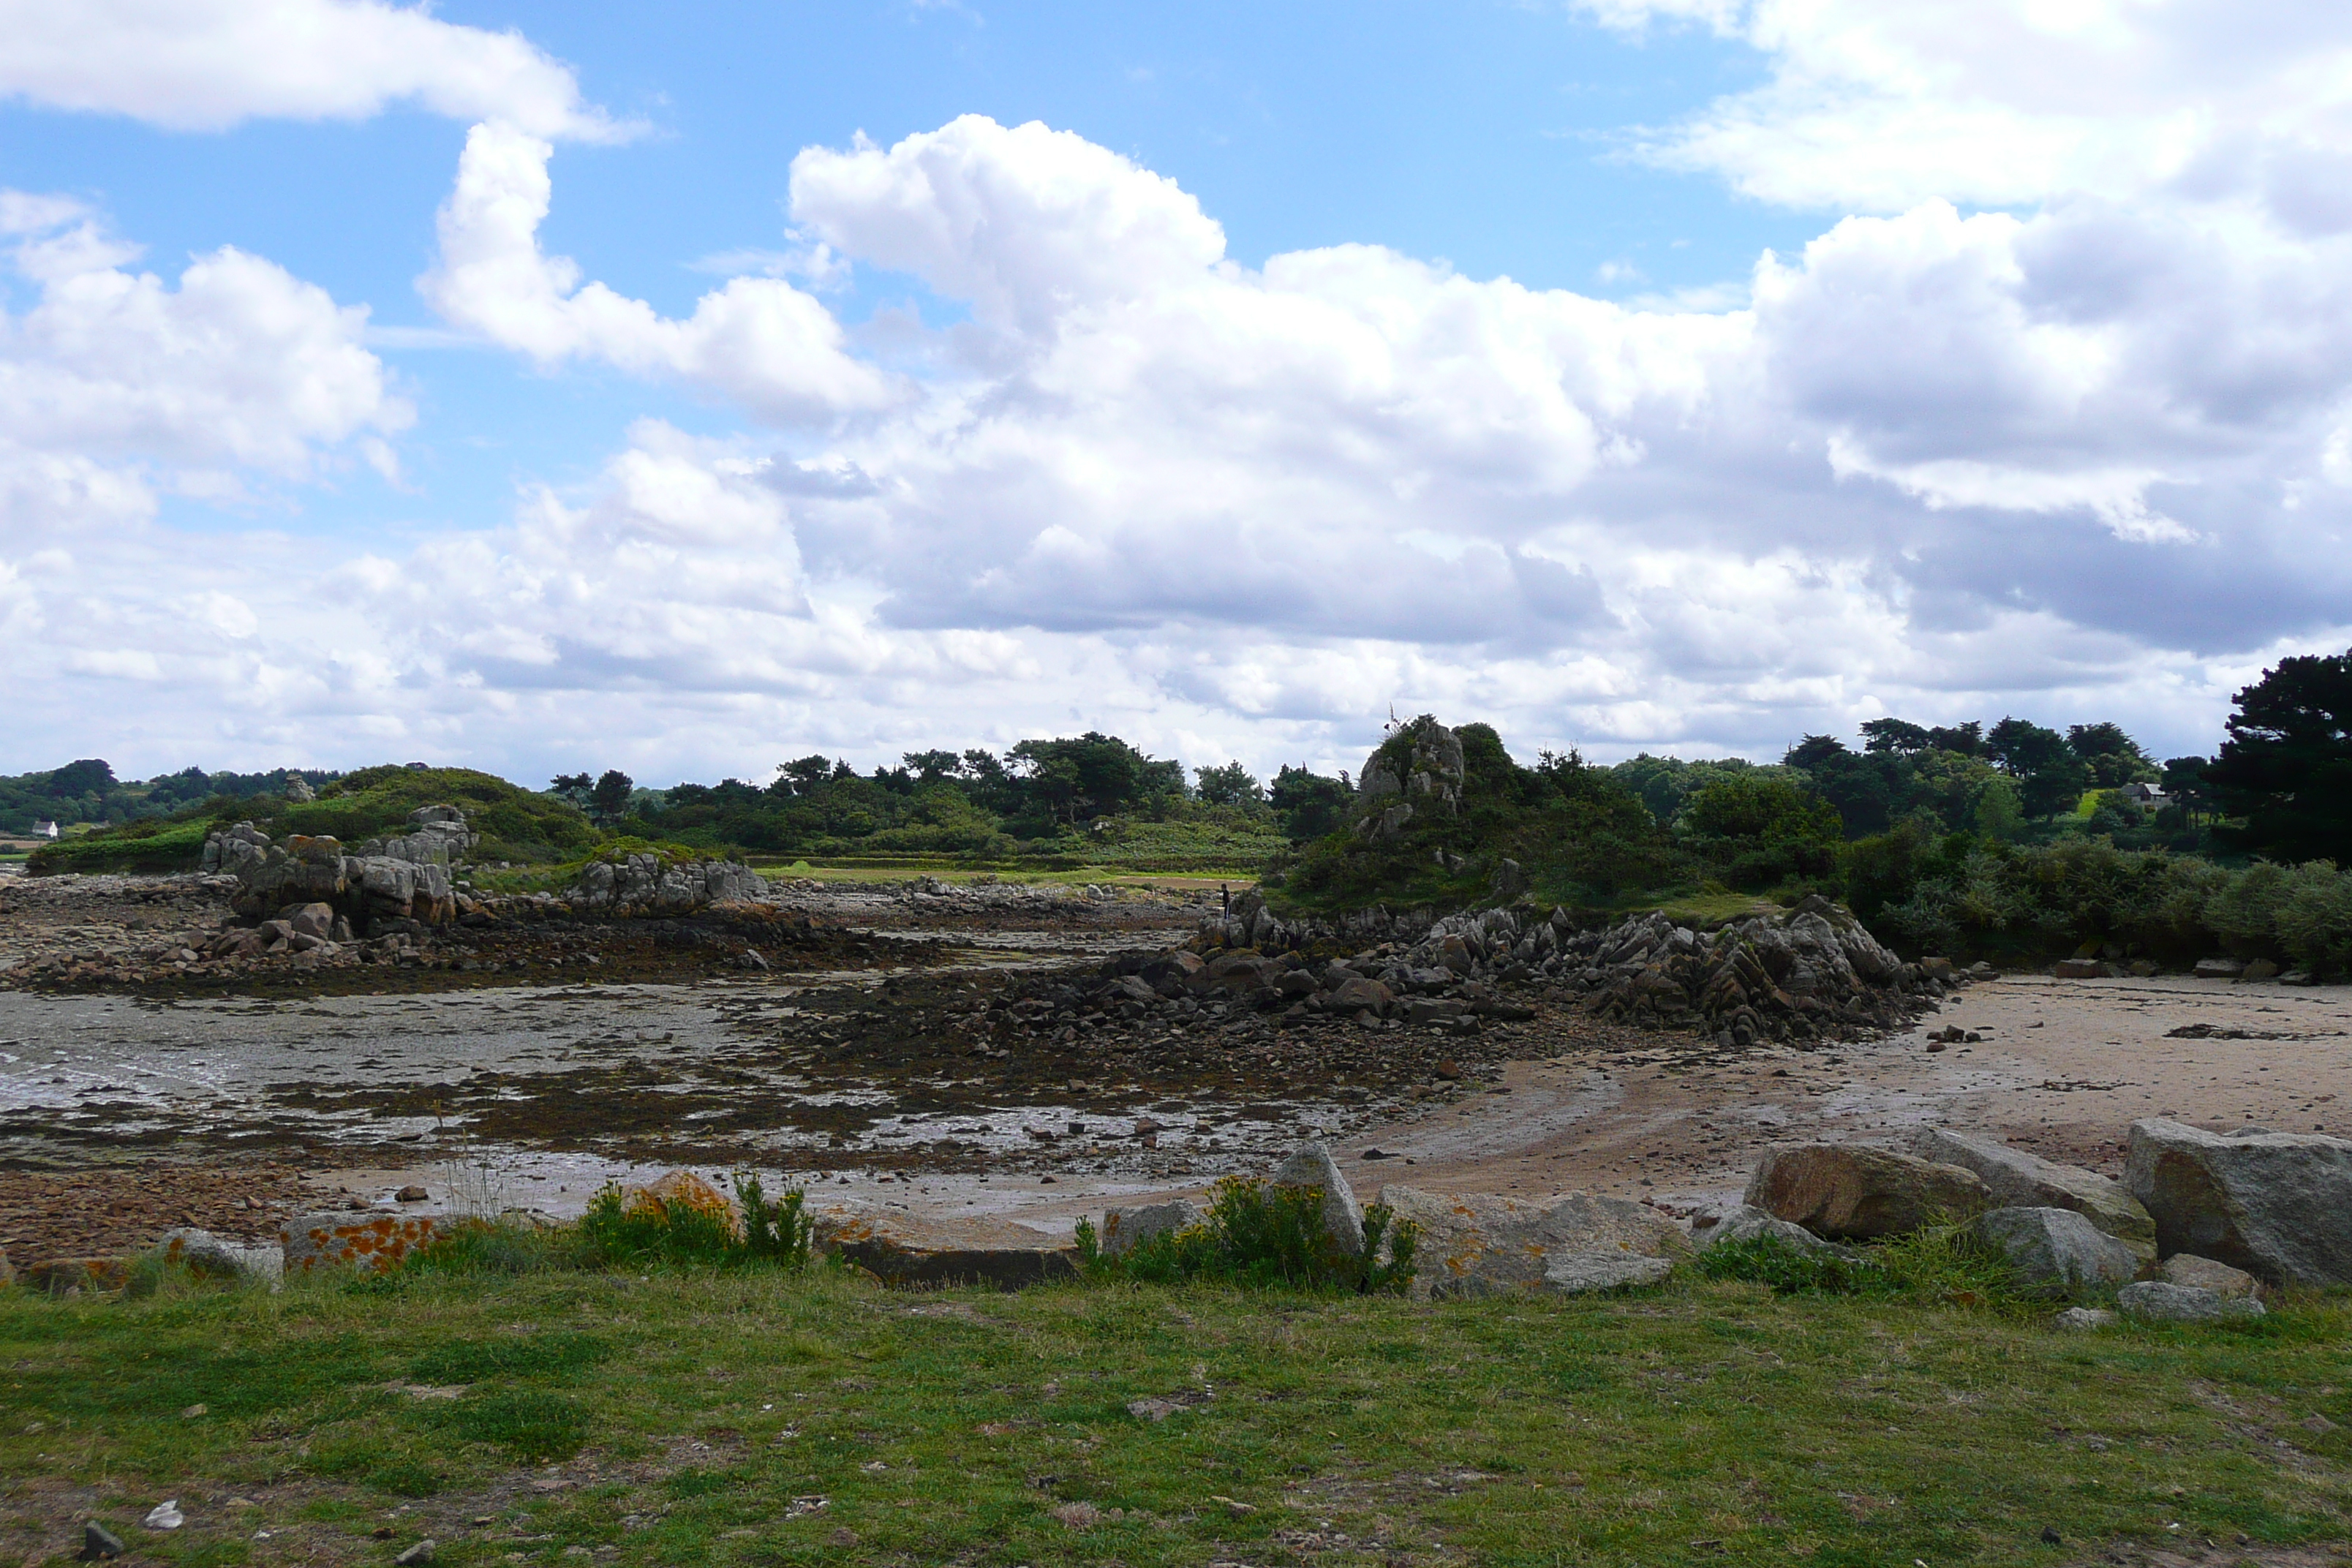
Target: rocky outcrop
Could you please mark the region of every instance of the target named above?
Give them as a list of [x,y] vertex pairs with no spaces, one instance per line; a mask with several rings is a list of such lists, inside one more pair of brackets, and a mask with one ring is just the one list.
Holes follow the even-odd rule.
[[677,915],[689,913],[719,903],[761,901],[772,896],[767,880],[740,862],[676,858],[650,852],[638,852],[617,858],[591,861],[583,870],[580,881],[566,896],[575,910],[616,914]]
[[2006,1259],[2018,1287],[2028,1293],[2055,1298],[2081,1295],[2130,1281],[2137,1271],[2140,1256],[2124,1242],[2097,1229],[2086,1215],[2066,1207],[2000,1207],[1979,1215],[1973,1226],[1977,1239]]
[[978,1283],[1006,1289],[1079,1277],[1076,1249],[1011,1221],[925,1216],[866,1205],[845,1203],[830,1205],[814,1216],[814,1245],[819,1249],[865,1269],[887,1285],[935,1287]]
[[1674,1222],[1655,1209],[1629,1200],[1579,1194],[1538,1202],[1495,1194],[1434,1193],[1402,1185],[1389,1185],[1379,1195],[1399,1225],[1409,1223],[1416,1228],[1414,1279],[1409,1291],[1417,1299],[1474,1298],[1518,1291],[1573,1292],[1653,1282],[1692,1254],[1691,1244]]
[[2084,1168],[2058,1163],[1985,1138],[1942,1128],[1923,1129],[1914,1140],[1913,1152],[1923,1159],[1971,1170],[1984,1182],[1995,1203],[2016,1207],[2053,1207],[2078,1211],[2099,1230],[2127,1244],[2147,1260],[2156,1257],[2156,1227],[2152,1216],[2122,1184]]
[[1746,1189],[1745,1203],[1829,1239],[1869,1240],[1905,1234],[1940,1220],[1969,1217],[1995,1205],[1984,1183],[1970,1171],[1868,1146],[1818,1143],[1771,1152],[1765,1156]]
[[208,836],[201,865],[237,878],[233,907],[247,920],[262,921],[299,906],[323,903],[348,921],[352,932],[365,935],[385,921],[406,919],[426,926],[448,924],[458,915],[450,866],[476,843],[457,808],[434,805],[410,814],[410,833],[367,841],[352,854],[333,837],[293,835],[275,841],[249,822]]
[[[1414,995],[1475,999],[1469,984],[1547,984],[1580,998],[1588,1010],[1612,1021],[1701,1030],[1727,1047],[1896,1031],[1950,985],[1896,958],[1845,909],[1814,896],[1786,913],[1743,916],[1702,931],[1677,925],[1661,912],[1640,916],[1602,930],[1580,931],[1568,912],[1500,908],[1439,917],[1366,910],[1336,921],[1283,918],[1253,890],[1202,926],[1202,951],[1242,951],[1264,960],[1343,944],[1389,948],[1391,954],[1349,973],[1387,986],[1397,1005],[1380,1008],[1381,1016],[1405,1016]],[[1315,994],[1323,994],[1338,984],[1317,964]],[[1298,1001],[1268,994],[1261,1005]]]
[[286,1275],[303,1275],[320,1268],[349,1268],[382,1273],[396,1269],[411,1252],[431,1242],[446,1222],[437,1216],[333,1211],[293,1217],[281,1227],[282,1269]]
[[2159,1254],[2190,1253],[2232,1266],[2273,1284],[2352,1285],[2352,1141],[2317,1134],[2288,1134],[2251,1130],[2225,1136],[2168,1120],[2150,1119],[2133,1123],[2128,1140],[2127,1181],[2133,1194],[2153,1215]]
[[1373,842],[1398,837],[1417,816],[1452,816],[1458,812],[1465,773],[1464,747],[1454,731],[1430,719],[1418,721],[1373,752],[1364,765],[1357,785],[1355,835]]

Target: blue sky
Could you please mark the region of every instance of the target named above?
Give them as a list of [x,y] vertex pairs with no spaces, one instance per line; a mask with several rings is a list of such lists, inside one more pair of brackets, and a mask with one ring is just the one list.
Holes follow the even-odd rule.
[[[5,0],[14,61],[0,61],[0,186],[22,203],[0,359],[0,612],[26,707],[7,770],[98,752],[125,768],[366,763],[389,749],[533,773],[616,762],[646,778],[747,773],[816,747],[862,761],[1087,724],[1197,761],[1353,763],[1391,704],[1496,721],[1514,746],[1769,755],[1798,734],[1874,717],[2120,719],[2161,752],[2209,747],[2231,691],[2279,653],[2346,642],[2346,219],[2326,194],[2352,174],[2341,60],[2352,30],[2323,6],[1965,6],[1668,0],[1561,5],[1131,7],[965,5],[441,5],[428,15],[354,0],[161,7],[109,0],[66,17]],[[222,247],[256,263],[211,289]],[[824,242],[832,271],[786,265]]]

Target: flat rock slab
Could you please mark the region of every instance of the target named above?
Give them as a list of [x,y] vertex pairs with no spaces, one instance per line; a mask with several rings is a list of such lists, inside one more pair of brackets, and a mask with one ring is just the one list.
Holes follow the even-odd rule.
[[1098,1232],[1098,1249],[1105,1257],[1120,1255],[1150,1237],[1181,1230],[1200,1223],[1200,1211],[1188,1200],[1177,1199],[1162,1204],[1128,1208],[1113,1208],[1107,1210]]
[[1745,1191],[1745,1203],[1830,1239],[1868,1240],[1905,1234],[1943,1219],[1969,1217],[1996,1205],[1986,1184],[1973,1171],[1858,1143],[1814,1143],[1768,1152]]
[[1076,1249],[1010,1221],[923,1216],[860,1205],[834,1205],[814,1215],[814,1246],[866,1269],[888,1286],[931,1287],[979,1283],[1007,1290],[1079,1276]]
[[[1688,1239],[1672,1220],[1647,1205],[1628,1200],[1581,1194],[1538,1201],[1496,1194],[1440,1193],[1391,1184],[1379,1196],[1398,1221],[1416,1226],[1415,1277],[1409,1292],[1415,1298],[1472,1298],[1514,1291],[1603,1289],[1658,1278],[1694,1251]],[[1643,1265],[1601,1283],[1568,1284],[1568,1279],[1599,1280],[1609,1275],[1599,1259],[1615,1259]],[[1553,1267],[1573,1259],[1570,1275],[1555,1279]]]
[[2117,1309],[2126,1316],[2147,1321],[2172,1322],[2214,1322],[2263,1317],[2266,1312],[2262,1303],[2250,1298],[2225,1297],[2213,1290],[2158,1281],[2141,1281],[2126,1286],[2116,1293]]
[[2252,1131],[2226,1136],[2161,1118],[2133,1122],[2128,1137],[2127,1178],[2132,1193],[2154,1216],[2160,1256],[2187,1253],[2225,1263],[2271,1283],[2324,1286],[2352,1285],[2352,1141],[2322,1135]]
[[320,1268],[351,1267],[381,1273],[394,1270],[410,1253],[428,1244],[446,1227],[446,1220],[437,1215],[414,1215],[361,1211],[333,1211],[294,1217],[279,1230],[285,1275],[307,1274]]
[[1912,1152],[1925,1160],[1970,1170],[1984,1183],[1995,1202],[2006,1207],[2058,1207],[2082,1213],[2097,1229],[2131,1246],[2146,1260],[2156,1257],[2156,1227],[2152,1216],[2123,1184],[2084,1168],[2053,1162],[1990,1139],[1938,1127],[1923,1129],[1915,1139]]

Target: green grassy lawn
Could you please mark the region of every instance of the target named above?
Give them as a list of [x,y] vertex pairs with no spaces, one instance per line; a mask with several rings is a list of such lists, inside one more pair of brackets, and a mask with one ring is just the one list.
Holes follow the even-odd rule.
[[[1450,1304],[1080,1285],[1019,1294],[887,1292],[823,1271],[409,1278],[383,1291],[337,1286],[60,1302],[0,1293],[0,1553],[77,1546],[81,1519],[104,1519],[147,1561],[189,1563],[382,1561],[430,1534],[440,1563],[1347,1564],[2076,1563],[2116,1543],[2343,1540],[2352,1468],[2352,1300],[2302,1300],[2253,1327],[2063,1334],[2038,1321],[1953,1308],[1770,1296],[1756,1284],[1680,1282],[1620,1298]],[[138,1529],[148,1508],[177,1497],[189,1523],[170,1535]],[[1144,1397],[1179,1403],[1159,1422],[1129,1412]]]

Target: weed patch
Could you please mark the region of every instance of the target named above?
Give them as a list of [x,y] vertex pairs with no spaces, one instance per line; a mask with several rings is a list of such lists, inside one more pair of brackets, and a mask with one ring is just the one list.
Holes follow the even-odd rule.
[[1377,1204],[1366,1209],[1361,1252],[1342,1250],[1325,1226],[1321,1187],[1277,1185],[1258,1178],[1234,1176],[1216,1184],[1207,1211],[1199,1224],[1147,1237],[1118,1254],[1104,1254],[1091,1222],[1080,1221],[1076,1240],[1084,1268],[1092,1279],[1152,1284],[1211,1281],[1253,1288],[1401,1294],[1412,1279],[1415,1228]]

